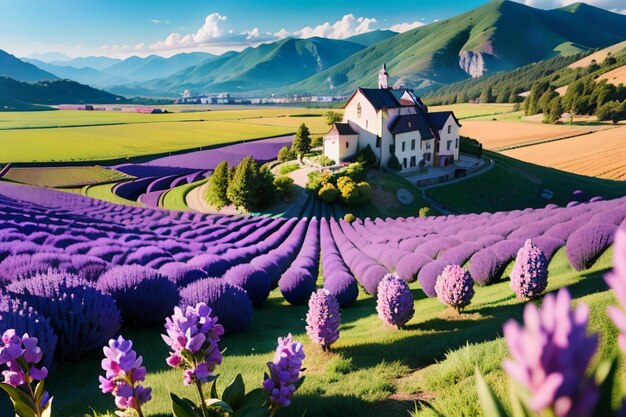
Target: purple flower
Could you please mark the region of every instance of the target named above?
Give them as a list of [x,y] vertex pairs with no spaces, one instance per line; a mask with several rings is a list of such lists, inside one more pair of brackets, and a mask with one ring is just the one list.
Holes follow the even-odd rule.
[[312,294],[309,300],[309,309],[306,318],[307,325],[306,330],[312,342],[321,345],[324,351],[329,350],[331,345],[339,339],[339,327],[341,320],[338,300],[326,289],[320,289]]
[[273,361],[268,363],[269,375],[266,373],[264,377],[263,388],[268,395],[272,408],[287,407],[291,404],[291,398],[301,383],[300,374],[303,370],[302,365],[305,355],[301,343],[293,342],[292,335],[288,333],[288,337],[278,338],[278,346],[275,353]]
[[183,368],[183,381],[186,386],[195,383],[203,384],[212,380],[215,367],[222,362],[222,355],[218,345],[220,338],[224,333],[223,327],[217,323],[218,319],[211,315],[212,309],[202,302],[193,307],[189,305],[184,312],[181,308],[176,307],[172,316],[166,319],[165,327],[167,335],[162,336],[164,340],[171,348],[170,356],[166,359],[166,363],[173,368]]
[[458,265],[448,265],[438,277],[435,287],[438,299],[444,304],[452,307],[458,311],[470,304],[471,300],[474,295],[473,280],[470,274]]
[[567,289],[561,289],[556,296],[550,294],[545,297],[541,311],[532,303],[528,303],[524,310],[524,328],[512,320],[504,325],[504,335],[511,352],[512,359],[504,361],[503,365],[510,377],[530,392],[530,408],[536,412],[551,410],[556,417],[590,416],[599,397],[598,388],[592,379],[586,376],[586,370],[598,346],[598,335],[587,337],[586,332],[589,311],[587,305],[580,303],[574,311],[570,310],[570,296]]
[[137,383],[144,381],[147,373],[146,368],[142,366],[142,357],[137,355],[132,348],[132,341],[124,339],[121,335],[116,339],[111,339],[108,344],[103,350],[105,356],[100,365],[105,372],[105,377],[99,376],[100,388],[104,394],[111,393],[115,396],[115,403],[118,408],[123,410],[130,409],[134,409],[141,415],[140,407],[151,399],[151,388],[145,387]]
[[399,328],[403,327],[413,316],[414,312],[414,302],[409,288],[406,282],[394,274],[387,274],[380,282],[377,289],[377,311],[380,318],[386,323],[392,326]]
[[528,238],[522,248],[518,251],[510,278],[511,279],[510,286],[516,294],[518,298],[532,298],[541,294],[545,289],[547,285],[548,271],[548,262],[542,251]]
[[610,317],[619,330],[620,334],[618,340],[621,351],[626,352],[626,230],[620,228],[616,234],[615,239],[613,261],[613,271],[605,275],[605,279],[607,283],[614,291],[621,308],[610,306],[607,311]]

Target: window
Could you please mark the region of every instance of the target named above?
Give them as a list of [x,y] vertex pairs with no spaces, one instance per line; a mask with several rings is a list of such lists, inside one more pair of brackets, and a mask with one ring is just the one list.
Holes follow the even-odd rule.
[[412,156],[410,160],[410,165],[411,167],[415,167],[416,165],[416,157],[414,156]]
[[448,142],[447,140],[447,150],[451,150],[451,146],[452,142],[450,139]]
[[381,137],[379,136],[377,136],[376,141],[376,148],[380,148],[381,144]]
[[403,168],[406,168],[407,166],[407,158],[403,158]]
[[453,126],[449,125],[448,125],[447,129],[447,133],[450,134],[451,134],[451,127]]
[[431,160],[431,153],[425,153],[424,156],[424,160],[428,162]]
[[459,138],[456,138],[455,144],[455,148],[458,148],[459,146]]
[[346,141],[345,146],[347,150],[349,147],[349,142]]
[[402,143],[401,150],[402,148],[402,152],[405,152],[405,147],[406,143],[404,140]]
[[357,118],[361,118],[362,110],[361,104],[359,102],[357,105]]
[[413,139],[411,141],[411,150],[415,150],[416,141],[417,140]]
[[426,144],[426,149],[429,150],[427,149],[431,149],[431,144],[429,143]]

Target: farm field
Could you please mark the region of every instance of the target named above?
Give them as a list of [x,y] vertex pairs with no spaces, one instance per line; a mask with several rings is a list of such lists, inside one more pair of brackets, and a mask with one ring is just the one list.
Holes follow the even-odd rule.
[[617,128],[604,130],[587,135],[564,140],[503,151],[504,155],[531,163],[583,175],[621,181],[626,180],[626,166],[624,159],[626,152],[626,125]]
[[42,168],[34,167],[11,167],[1,178],[7,180],[24,184],[44,187],[67,188],[74,188],[89,185],[103,183],[121,181],[135,178],[115,170],[97,166],[92,167],[46,167]]
[[[590,197],[599,196],[606,198],[617,198],[626,194],[626,183],[575,174],[518,160],[495,152],[485,152],[485,155],[494,160],[496,164],[491,170],[466,180],[451,184],[438,186],[427,190],[426,194],[449,209],[464,213],[476,213],[542,207],[549,203],[564,205],[571,201],[573,191],[582,190]],[[553,192],[553,199],[545,200],[540,194],[546,189]]]
[[512,113],[515,104],[503,103],[486,103],[482,104],[462,103],[457,104],[434,106],[428,106],[429,111],[435,112],[438,111],[453,111],[458,119],[463,119],[508,113]]
[[626,65],[614,69],[599,76],[597,80],[598,81],[605,79],[610,83],[616,86],[620,84],[626,84]]
[[482,143],[484,149],[493,150],[501,150],[509,147],[542,141],[586,134],[595,131],[614,128],[609,124],[587,125],[582,126],[578,125],[551,125],[538,122],[529,122],[506,120],[489,121],[485,120],[463,120],[460,134],[464,136],[476,139]]

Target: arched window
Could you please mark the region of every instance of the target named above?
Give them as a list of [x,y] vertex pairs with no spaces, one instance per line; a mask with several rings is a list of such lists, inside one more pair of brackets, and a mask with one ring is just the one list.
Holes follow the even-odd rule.
[[361,118],[362,110],[361,104],[359,102],[357,105],[357,118]]

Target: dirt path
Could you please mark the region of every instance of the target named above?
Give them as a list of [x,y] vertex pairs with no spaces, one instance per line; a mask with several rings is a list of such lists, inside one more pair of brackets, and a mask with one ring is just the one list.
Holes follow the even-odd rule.
[[240,214],[235,208],[234,206],[228,206],[224,207],[220,210],[217,210],[207,204],[203,197],[207,186],[208,186],[208,182],[193,189],[187,194],[186,198],[186,202],[189,208],[194,211],[201,213],[210,214],[224,214],[231,215]]

